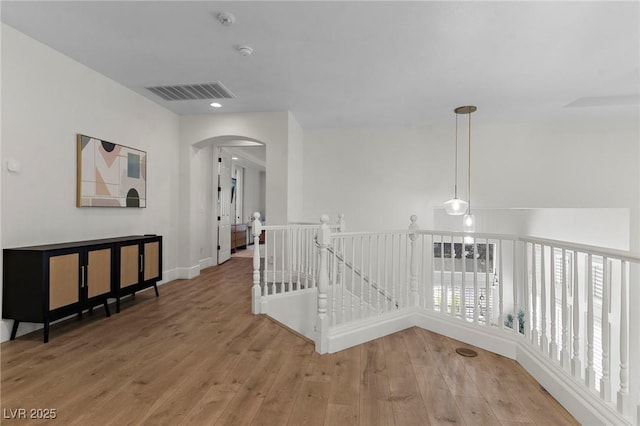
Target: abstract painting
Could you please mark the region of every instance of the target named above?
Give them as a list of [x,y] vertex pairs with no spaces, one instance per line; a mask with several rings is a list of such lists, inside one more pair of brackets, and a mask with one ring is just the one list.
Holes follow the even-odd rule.
[[77,207],[146,207],[146,152],[91,137],[77,134],[77,158],[78,162],[77,175]]

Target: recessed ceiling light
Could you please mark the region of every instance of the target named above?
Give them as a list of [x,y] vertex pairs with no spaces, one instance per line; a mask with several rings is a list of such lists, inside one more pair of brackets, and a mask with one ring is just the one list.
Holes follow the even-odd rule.
[[216,102],[212,102],[211,104],[210,102],[210,106],[215,108],[219,108],[223,106],[221,104]]
[[237,160],[240,158],[236,157],[232,157],[232,160]]

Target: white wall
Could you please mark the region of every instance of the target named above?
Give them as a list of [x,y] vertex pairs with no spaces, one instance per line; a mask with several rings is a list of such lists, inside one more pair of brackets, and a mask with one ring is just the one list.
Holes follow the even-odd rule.
[[259,201],[259,210],[256,210],[262,213],[263,222],[267,216],[268,218],[268,211],[266,208],[266,171],[260,171],[259,174],[259,182],[260,188],[259,192],[260,196]]
[[304,194],[303,185],[304,173],[303,160],[304,162],[303,151],[303,130],[291,113],[289,113],[288,122],[288,181],[288,200],[287,207],[288,221],[292,222],[301,221],[302,217]]
[[[622,228],[614,228],[619,242],[621,229],[631,233],[628,247],[638,247],[637,217],[640,204],[638,190],[640,175],[639,146],[640,134],[637,120],[610,120],[563,123],[527,123],[483,126],[480,115],[474,121],[472,147],[472,208],[480,217],[483,209],[554,208],[626,209],[628,216]],[[454,125],[447,127],[372,129],[309,129],[305,130],[304,165],[304,220],[316,220],[320,213],[328,213],[333,219],[338,211],[344,212],[349,230],[404,228],[408,226],[410,214],[417,214],[420,226],[425,229],[433,227],[434,212],[442,208],[442,203],[453,196],[453,157]],[[529,231],[529,225],[518,224],[518,213],[514,210],[514,224],[503,224],[504,212],[498,218],[486,216],[485,223],[493,221],[491,226],[481,228],[487,232],[499,232],[503,228]],[[459,197],[466,198],[466,143],[460,143]],[[604,233],[591,229],[583,229],[584,233],[594,232],[593,241]],[[466,140],[463,133],[459,142]]]
[[[178,117],[148,100],[65,56],[3,24],[2,29],[2,159],[14,158],[21,162],[21,173],[9,173],[3,163],[1,216],[2,248],[135,234],[156,233],[164,236],[163,265],[166,279],[171,279],[177,265],[177,211],[178,175],[175,159],[178,155]],[[147,177],[147,208],[76,208],[76,132],[147,151],[148,156]],[[8,337],[8,323],[2,321],[2,341]]]
[[244,194],[243,215],[242,219],[243,223],[247,223],[251,215],[256,211],[262,214],[264,213],[260,204],[261,193],[260,195],[260,171],[254,168],[246,167],[244,170]]
[[305,195],[303,213],[303,220],[317,222],[321,214],[328,213],[333,223],[337,220],[337,213],[344,212],[348,231],[407,228],[411,214],[418,214],[418,222],[422,228],[432,228],[432,208],[439,206],[453,194],[453,128],[431,127],[415,128],[367,129],[306,129],[305,134],[303,182]]

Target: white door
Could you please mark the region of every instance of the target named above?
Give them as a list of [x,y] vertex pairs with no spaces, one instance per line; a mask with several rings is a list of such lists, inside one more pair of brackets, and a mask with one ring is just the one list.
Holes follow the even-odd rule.
[[219,148],[218,165],[218,193],[217,200],[218,222],[218,265],[229,259],[231,254],[231,159],[231,155],[227,153],[221,148]]

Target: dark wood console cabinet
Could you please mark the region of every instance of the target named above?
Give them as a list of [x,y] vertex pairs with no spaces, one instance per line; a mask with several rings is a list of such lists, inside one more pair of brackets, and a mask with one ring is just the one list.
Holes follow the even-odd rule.
[[[162,236],[130,236],[105,239],[3,249],[3,318],[14,320],[11,336],[14,340],[20,322],[44,323],[44,343],[48,342],[50,322],[74,314],[82,315],[82,311],[103,304],[106,316],[110,316],[108,298],[115,297],[119,311],[119,297],[153,285],[158,296],[156,283],[161,279]],[[138,272],[137,281],[122,286],[121,276],[129,277],[133,264]],[[133,250],[127,247],[138,247],[133,260]]]

